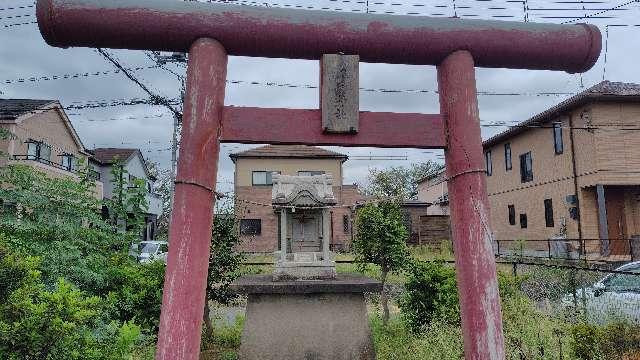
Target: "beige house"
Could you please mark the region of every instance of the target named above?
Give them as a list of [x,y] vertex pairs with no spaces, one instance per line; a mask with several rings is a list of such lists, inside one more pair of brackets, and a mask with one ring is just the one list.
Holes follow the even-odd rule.
[[418,200],[431,204],[427,211],[427,215],[449,215],[449,210],[448,193],[445,170],[444,169],[437,173],[426,177],[420,180],[417,185],[418,195]]
[[[317,175],[324,174],[331,175],[333,182],[333,192],[337,204],[329,210],[330,224],[330,249],[335,250],[347,247],[352,237],[352,207],[364,199],[355,185],[342,185],[343,177],[342,165],[349,158],[345,155],[316,147],[300,145],[268,145],[229,155],[235,164],[234,184],[235,190],[236,212],[240,218],[240,230],[242,241],[242,250],[248,252],[272,252],[278,250],[280,229],[279,213],[272,208],[272,177],[274,173],[285,175]],[[296,226],[295,222],[304,223],[305,219],[296,215],[291,226]],[[305,226],[298,224],[300,229],[307,229]],[[290,230],[293,234],[296,230]]]
[[[89,154],[82,143],[60,103],[54,100],[10,99],[0,99],[0,126],[5,132],[3,137],[0,141],[0,166],[15,163],[24,163],[55,177],[67,176],[77,178],[80,164],[88,164]],[[102,200],[103,189],[97,173],[91,172],[96,181],[95,196]]]
[[496,239],[512,239],[543,240],[552,237],[563,237],[580,240],[589,252],[605,255],[629,255],[631,238],[640,235],[640,130],[640,85],[604,81],[531,118],[523,123],[484,142],[485,157],[487,164],[487,187],[491,208],[492,223]]
[[[578,251],[584,246],[588,254],[599,256],[623,256],[627,258],[630,253],[639,251],[637,239],[640,235],[640,85],[604,81],[487,140],[483,143],[487,172],[487,189],[490,203],[492,228],[496,240],[502,241],[503,247],[509,247],[510,240],[527,240],[528,248],[551,252],[549,239],[566,239],[570,250]],[[447,183],[428,178],[420,184],[424,201],[431,201]]]

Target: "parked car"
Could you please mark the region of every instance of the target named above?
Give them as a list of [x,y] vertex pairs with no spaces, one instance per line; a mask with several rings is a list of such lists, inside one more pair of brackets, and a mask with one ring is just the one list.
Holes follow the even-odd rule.
[[590,286],[577,290],[575,300],[573,294],[567,294],[563,299],[563,305],[566,307],[573,307],[576,302],[579,307],[583,307],[586,312],[587,321],[595,323],[605,323],[613,319],[626,320],[640,324],[640,261],[636,261],[624,265],[614,270],[627,272],[630,274],[620,273],[610,273],[599,281]]
[[133,244],[130,250],[129,254],[135,256],[140,263],[147,263],[151,261],[157,260],[162,261],[166,263],[168,251],[168,243],[164,241],[143,241],[138,244]]

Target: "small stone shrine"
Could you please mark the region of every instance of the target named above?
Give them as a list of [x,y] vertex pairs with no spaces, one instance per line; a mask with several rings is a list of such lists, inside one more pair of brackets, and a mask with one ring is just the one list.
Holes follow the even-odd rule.
[[307,176],[292,176],[273,174],[272,204],[275,211],[279,213],[280,228],[279,235],[279,250],[275,252],[276,257],[274,273],[270,275],[257,275],[241,277],[232,283],[232,289],[248,296],[245,322],[241,342],[239,360],[309,359],[319,360],[328,359],[376,359],[369,325],[364,293],[379,293],[382,289],[380,282],[358,275],[336,274],[334,255],[330,250],[331,228],[331,207],[337,203],[332,190],[332,179],[330,175]]
[[330,175],[305,176],[290,176],[273,174],[272,205],[279,210],[280,228],[280,251],[276,253],[277,259],[274,274],[274,280],[323,279],[331,279],[336,277],[335,263],[330,248],[331,217],[329,206],[337,204],[332,189],[332,179]]

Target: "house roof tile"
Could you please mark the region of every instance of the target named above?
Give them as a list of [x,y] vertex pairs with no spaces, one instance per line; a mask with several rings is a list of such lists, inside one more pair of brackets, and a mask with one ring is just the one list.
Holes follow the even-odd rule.
[[559,115],[565,112],[591,101],[640,101],[640,84],[617,82],[603,81],[590,88],[567,99],[556,105],[509,129],[490,138],[483,142],[483,147],[486,148],[493,146],[507,139],[526,131],[529,127],[542,124],[552,120]]
[[26,99],[0,99],[0,120],[14,120],[20,116],[30,112],[38,109],[46,105],[56,102],[55,100],[48,100]]
[[96,148],[90,151],[92,154],[94,159],[103,164],[107,165],[112,164],[118,159],[121,161],[125,161],[133,154],[138,151],[138,149],[132,148]]
[[281,158],[337,158],[347,160],[347,155],[313,146],[301,145],[267,145],[264,146],[232,154],[230,156],[234,162],[236,158],[253,158],[258,157]]

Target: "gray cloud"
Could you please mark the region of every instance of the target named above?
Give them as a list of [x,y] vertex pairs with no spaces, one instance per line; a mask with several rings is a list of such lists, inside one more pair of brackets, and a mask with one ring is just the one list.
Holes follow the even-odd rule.
[[[111,70],[115,69],[92,49],[61,49],[49,47],[42,39],[35,24],[0,29],[0,89],[2,97],[59,99],[64,105],[101,99],[116,99],[147,98],[146,94],[121,74],[113,74],[74,79],[5,84],[2,80]],[[640,73],[637,69],[639,27],[609,27],[606,72],[603,55],[593,69],[581,76],[557,72],[496,69],[477,69],[477,87],[482,91],[533,93],[544,91],[577,92],[606,78],[613,81],[640,82]],[[169,150],[173,120],[171,114],[163,107],[138,105],[67,111],[86,146],[140,147],[147,158],[169,168],[171,155]],[[318,85],[318,63],[314,61],[232,57],[229,61],[228,79],[237,80]],[[229,84],[226,90],[226,103],[232,105],[271,107],[314,108],[318,106],[318,90],[241,84]],[[361,64],[360,76],[361,86],[368,88],[419,89],[437,89],[435,67],[379,64]],[[479,96],[479,105],[482,122],[505,121],[521,121],[566,98],[553,96]],[[379,93],[361,92],[361,110],[435,113],[439,110],[437,94],[429,93]],[[380,167],[406,165],[426,159],[438,159],[438,151],[426,153],[422,150],[405,149],[340,148],[331,148],[352,155],[407,155],[408,161],[348,161],[345,165],[345,183],[361,182],[370,167]],[[156,92],[170,98],[178,98],[181,84],[174,76],[160,69],[137,70],[135,75]],[[478,15],[480,19],[502,14],[514,15],[516,22],[524,17],[521,4],[503,2],[506,10],[488,10],[484,4],[469,0],[458,0],[457,16]],[[369,10],[380,11],[438,13],[452,16],[455,10],[446,2],[446,8],[435,8],[436,2],[407,1],[405,6],[382,5],[372,6]],[[219,188],[224,191],[232,190],[233,165],[228,156],[232,152],[248,149],[253,145],[223,144],[220,153]],[[141,51],[109,50],[126,67],[151,67],[152,63]],[[637,3],[627,9],[615,12],[616,19],[591,19],[605,33],[605,24],[632,24],[636,21]],[[325,0],[304,3],[309,6],[364,10],[364,6],[355,2],[343,3]],[[559,22],[564,19],[544,19],[550,12],[531,10],[528,14],[531,21],[550,21]],[[544,0],[528,0],[530,9],[549,7],[554,3]],[[0,17],[33,13],[32,9],[0,11]],[[0,8],[30,4],[20,0],[3,0]],[[497,133],[502,128],[484,127],[482,133],[485,138]],[[569,11],[571,15],[582,16],[596,11]],[[184,66],[166,65],[175,71],[184,74]],[[619,5],[611,0],[597,6],[603,8]],[[6,19],[0,19],[0,26],[13,23]],[[278,3],[303,3],[290,0],[283,0]]]

